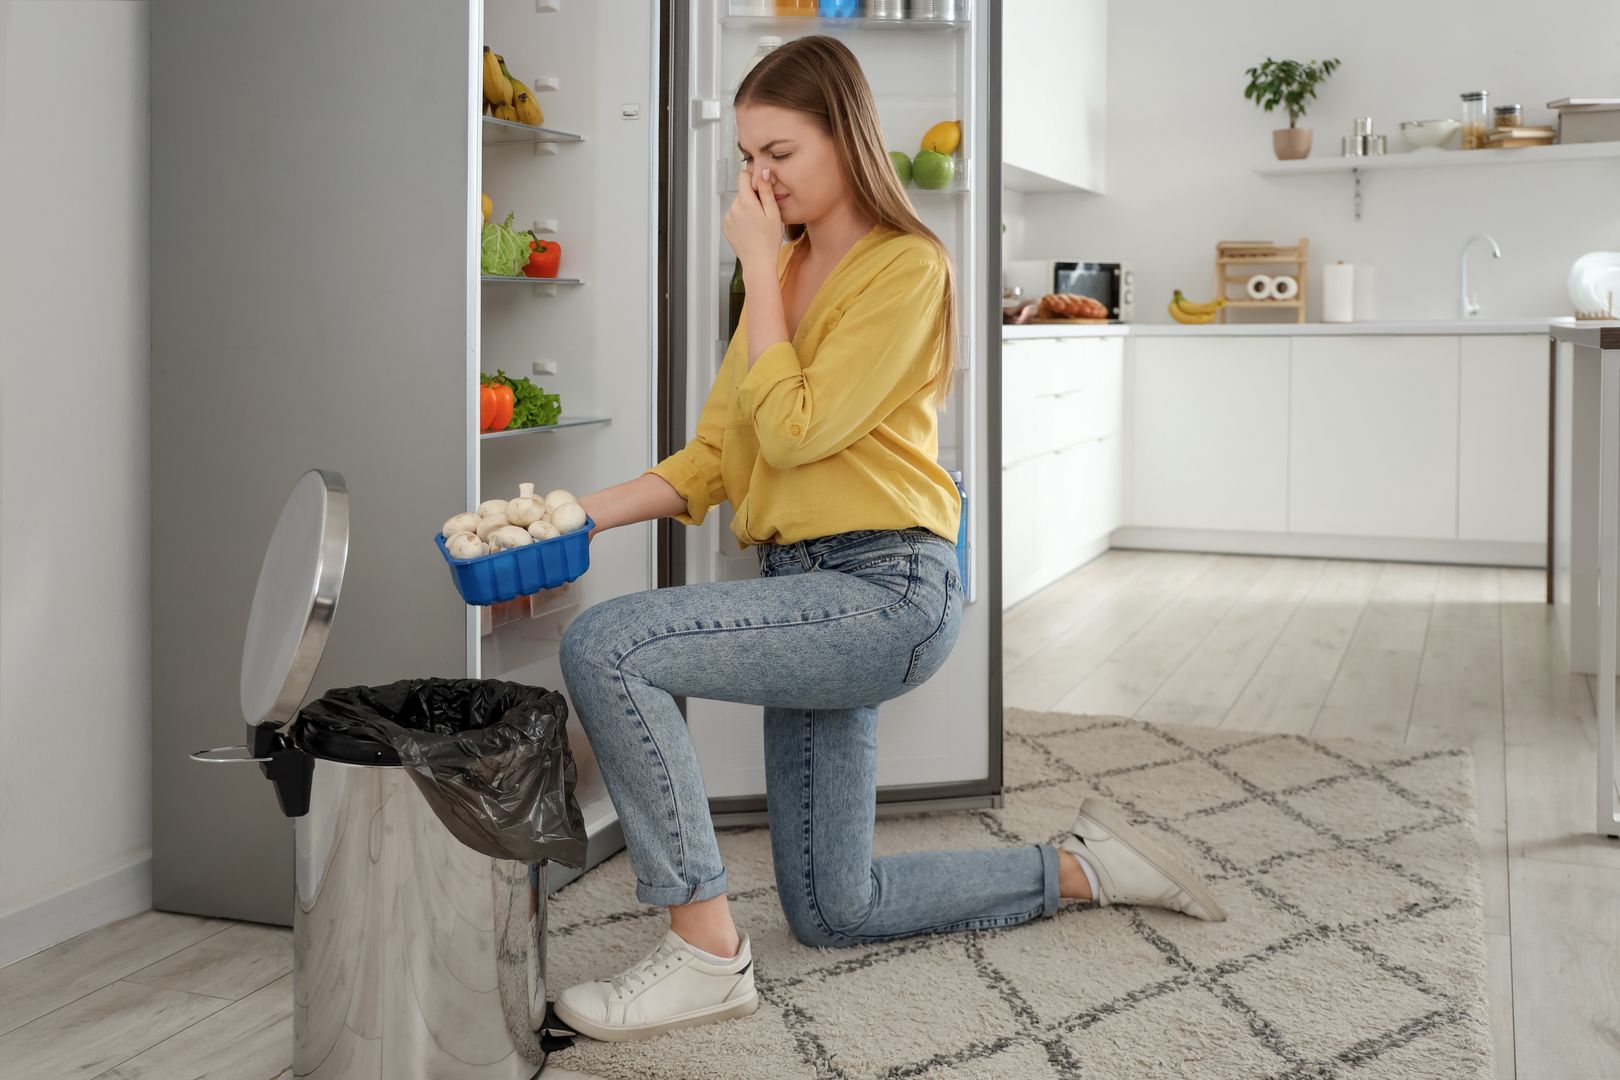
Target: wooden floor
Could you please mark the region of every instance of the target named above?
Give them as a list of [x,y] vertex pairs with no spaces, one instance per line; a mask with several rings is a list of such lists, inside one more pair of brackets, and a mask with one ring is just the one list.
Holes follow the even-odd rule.
[[[1546,1080],[1620,1078],[1620,843],[1593,835],[1596,732],[1590,682],[1567,672],[1539,572],[1514,570],[1118,551],[1107,554],[1010,611],[1005,622],[1006,704],[1031,709],[1132,715],[1153,721],[1469,747],[1476,758],[1493,1025],[1501,1077]],[[0,970],[0,1080],[176,1080],[280,1080],[291,1077],[291,937],[285,930],[150,913],[78,938]]]

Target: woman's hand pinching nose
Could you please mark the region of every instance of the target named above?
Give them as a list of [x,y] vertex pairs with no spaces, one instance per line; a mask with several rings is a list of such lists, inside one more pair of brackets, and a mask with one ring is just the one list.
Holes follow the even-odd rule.
[[780,212],[772,187],[772,178],[769,169],[760,168],[752,172],[746,170],[739,174],[739,190],[722,223],[725,235],[746,269],[756,263],[765,266],[773,264],[782,241],[782,224]]

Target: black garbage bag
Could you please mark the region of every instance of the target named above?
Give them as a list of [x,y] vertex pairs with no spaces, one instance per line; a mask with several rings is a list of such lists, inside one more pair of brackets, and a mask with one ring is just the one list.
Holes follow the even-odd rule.
[[528,862],[554,861],[579,870],[585,865],[586,841],[583,817],[575,796],[577,772],[566,734],[567,704],[560,692],[498,680],[412,679],[376,687],[336,688],[301,710],[299,736],[305,747],[317,751],[324,742],[376,741],[392,749],[442,823],[460,841],[478,852],[500,859]]

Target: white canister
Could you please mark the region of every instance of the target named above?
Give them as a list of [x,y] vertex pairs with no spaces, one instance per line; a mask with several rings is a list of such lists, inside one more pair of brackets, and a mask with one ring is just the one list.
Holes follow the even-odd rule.
[[1354,321],[1354,269],[1352,265],[1340,261],[1333,264],[1325,264],[1322,268],[1322,322],[1345,323]]
[[1258,274],[1250,277],[1246,284],[1246,292],[1249,299],[1254,300],[1267,300],[1272,298],[1273,280],[1270,276]]

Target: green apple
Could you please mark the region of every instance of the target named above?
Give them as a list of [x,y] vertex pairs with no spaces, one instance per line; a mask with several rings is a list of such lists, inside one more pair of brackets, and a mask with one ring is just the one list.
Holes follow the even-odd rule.
[[928,189],[941,189],[947,187],[955,177],[955,168],[953,160],[949,156],[933,151],[923,150],[916,155],[912,164],[912,175],[918,187]]
[[902,186],[909,184],[913,177],[913,167],[911,159],[904,153],[899,151],[890,151],[891,160]]

